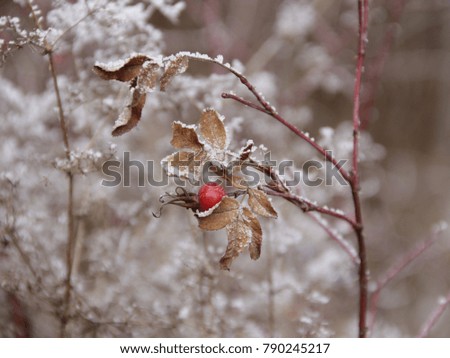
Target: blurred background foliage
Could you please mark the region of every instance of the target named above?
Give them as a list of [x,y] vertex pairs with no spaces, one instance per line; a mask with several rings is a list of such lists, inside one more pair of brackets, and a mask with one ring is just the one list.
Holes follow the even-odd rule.
[[[238,81],[212,64],[192,63],[187,73],[175,79],[166,93],[151,93],[138,128],[118,139],[109,134],[126,98],[126,86],[103,82],[90,71],[95,61],[106,62],[127,57],[133,52],[168,55],[183,50],[224,56],[247,76],[283,116],[333,150],[338,158],[350,158],[352,98],[357,37],[357,1],[289,0],[122,1],[86,0],[59,1],[35,0],[42,12],[44,28],[54,29],[36,37],[56,43],[54,55],[75,162],[62,164],[64,149],[55,108],[56,102],[47,60],[38,46],[28,46],[9,54],[0,70],[0,313],[0,336],[58,337],[63,321],[66,232],[67,180],[63,170],[83,169],[84,173],[75,175],[76,244],[74,250],[73,294],[66,336],[234,337],[353,336],[357,335],[357,271],[347,257],[314,220],[288,203],[274,199],[280,218],[275,222],[265,222],[262,258],[255,263],[243,254],[228,273],[219,271],[218,260],[226,245],[225,232],[201,233],[192,214],[180,208],[166,208],[159,220],[151,215],[159,209],[158,196],[174,188],[139,187],[135,171],[130,187],[105,188],[101,184],[102,175],[97,164],[115,155],[122,162],[124,150],[135,160],[155,160],[156,177],[160,176],[159,160],[173,151],[170,145],[172,120],[195,124],[202,109],[211,105],[225,116],[235,150],[251,139],[267,147],[275,160],[292,159],[298,168],[317,154],[278,123],[263,114],[220,98],[221,92],[230,90],[247,95]],[[417,244],[435,235],[441,237],[382,290],[372,337],[415,337],[441,298],[450,291],[448,230],[438,235],[434,224],[450,219],[450,107],[450,3],[445,0],[370,0],[370,21],[362,103],[362,190],[370,273],[373,283]],[[298,191],[321,203],[352,212],[348,188],[338,186],[313,188],[299,187]],[[19,17],[22,28],[31,31],[34,26],[26,1],[1,1],[0,16]],[[449,312],[443,315],[429,334],[436,337],[450,337]],[[347,226],[330,220],[329,224],[354,246],[354,237]],[[4,23],[0,33],[4,53],[7,41],[14,41],[14,34]]]

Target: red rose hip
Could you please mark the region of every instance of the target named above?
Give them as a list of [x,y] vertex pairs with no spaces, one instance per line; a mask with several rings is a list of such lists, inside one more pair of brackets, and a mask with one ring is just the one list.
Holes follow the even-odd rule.
[[214,206],[221,201],[222,197],[226,195],[225,191],[221,186],[216,183],[205,183],[200,189],[198,193],[200,211],[204,211],[208,210]]

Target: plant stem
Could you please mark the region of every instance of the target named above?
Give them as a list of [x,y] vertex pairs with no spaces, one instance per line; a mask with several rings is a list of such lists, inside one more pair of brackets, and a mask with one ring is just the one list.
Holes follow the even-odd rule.
[[[73,203],[74,181],[74,175],[69,171],[67,172],[68,182],[67,222],[67,237],[66,260],[66,274],[63,312],[60,318],[61,323],[60,332],[60,336],[63,337],[66,335],[66,329],[71,301],[73,248],[75,245],[74,216]],[[55,68],[53,56],[53,46],[46,41],[45,42],[45,54],[47,55],[49,63],[49,67],[56,96],[59,120],[65,150],[65,154],[68,161],[70,161],[71,156],[70,151],[70,146],[67,126],[64,113],[62,101]],[[28,0],[28,4],[30,8],[31,14],[37,28],[41,30],[43,29],[38,17],[35,11],[35,7],[32,0]]]
[[[66,259],[66,277],[65,282],[64,305],[61,319],[60,336],[65,338],[66,334],[66,328],[68,321],[69,311],[71,303],[72,279],[72,273],[73,251],[75,244],[74,219],[73,201],[74,183],[74,175],[69,171],[67,172],[68,182],[67,223],[67,234]],[[49,65],[57,101],[60,126],[64,144],[67,161],[70,161],[70,147],[68,135],[68,131],[66,122],[56,73],[53,58],[52,50],[50,49],[48,52]]]
[[360,104],[361,86],[368,30],[368,0],[358,0],[358,16],[359,20],[358,43],[358,49],[355,80],[353,102],[353,144],[351,181],[350,182],[355,215],[355,220],[357,224],[354,229],[357,238],[358,250],[358,255],[360,260],[358,276],[359,276],[359,338],[367,337],[367,317],[368,285],[367,258],[365,240],[363,232],[363,224],[360,195],[359,194],[360,189],[359,160],[360,115]]
[[63,138],[65,149],[67,159],[70,159],[70,148],[68,136],[68,132],[64,113],[62,103],[59,87],[56,74],[53,57],[52,50],[49,50],[48,57],[49,61],[49,65],[52,78],[57,101],[58,113],[59,117],[59,121]]
[[317,143],[304,132],[299,129],[276,112],[276,110],[258,93],[252,84],[248,81],[246,77],[239,73],[229,69],[232,73],[236,75],[240,80],[254,95],[261,105],[261,107],[236,95],[228,93],[223,93],[222,98],[235,100],[245,105],[260,111],[269,115],[285,126],[299,137],[308,143],[318,152],[325,157],[325,159],[335,165],[337,169],[346,181],[350,182],[351,178],[349,174],[328,151]]
[[346,221],[355,231],[358,227],[358,224],[348,216],[336,210],[314,204],[314,203],[304,198],[298,196],[289,192],[280,192],[273,190],[269,188],[264,188],[265,193],[272,196],[276,196],[281,197],[292,203],[298,207],[304,212],[311,212],[315,211],[325,215],[328,215],[341,220]]
[[363,233],[363,226],[359,193],[358,189],[356,187],[352,187],[352,194],[355,210],[355,217],[359,227],[355,227],[355,233],[357,237],[359,264],[359,270],[358,274],[359,278],[359,337],[363,338],[367,337],[367,313],[368,291],[367,257],[365,243],[365,239]]
[[431,330],[435,325],[439,319],[444,313],[447,308],[450,304],[450,293],[448,293],[447,296],[442,298],[439,303],[439,306],[434,310],[429,318],[424,325],[418,337],[421,338],[428,336]]

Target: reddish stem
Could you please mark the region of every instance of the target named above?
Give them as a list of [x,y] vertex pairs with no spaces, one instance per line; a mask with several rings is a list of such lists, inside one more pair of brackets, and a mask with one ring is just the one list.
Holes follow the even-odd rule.
[[330,228],[324,220],[320,216],[310,212],[308,214],[337,244],[349,255],[355,265],[359,265],[359,259],[354,249],[339,235]]
[[347,171],[343,167],[328,151],[317,143],[305,133],[300,130],[277,113],[274,107],[273,107],[259,94],[251,83],[240,73],[229,68],[225,67],[238,77],[243,84],[250,90],[260,104],[261,106],[258,105],[233,94],[227,93],[222,93],[222,98],[226,98],[235,100],[245,105],[260,111],[269,115],[285,126],[299,137],[308,143],[318,152],[325,157],[325,159],[333,164],[347,182],[351,182],[351,177]]
[[358,38],[358,49],[355,80],[353,102],[353,142],[352,165],[352,173],[350,182],[357,226],[354,230],[357,237],[358,249],[358,255],[360,259],[359,272],[359,338],[367,337],[367,312],[368,290],[367,256],[363,231],[363,224],[360,195],[359,197],[360,184],[359,165],[358,167],[359,155],[360,119],[360,101],[362,77],[365,55],[368,31],[368,0],[358,0],[359,29]]
[[275,191],[268,189],[263,190],[269,195],[281,197],[289,201],[300,208],[303,212],[310,212],[314,211],[318,212],[322,214],[328,215],[338,219],[343,220],[350,224],[353,229],[357,229],[356,228],[358,224],[348,216],[335,210],[324,207],[317,205],[310,201],[304,198],[298,196],[294,194],[287,192],[281,192]]
[[439,302],[439,306],[433,311],[429,318],[424,325],[419,335],[420,339],[421,338],[428,336],[431,330],[445,311],[450,304],[450,292],[449,292],[446,297],[443,298],[441,302]]

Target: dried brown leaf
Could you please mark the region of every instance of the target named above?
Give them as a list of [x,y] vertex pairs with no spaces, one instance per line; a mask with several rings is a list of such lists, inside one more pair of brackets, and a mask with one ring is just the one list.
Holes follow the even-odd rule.
[[173,134],[171,142],[172,146],[179,149],[188,148],[196,151],[200,150],[204,147],[200,142],[194,128],[190,128],[185,126],[181,123],[177,122],[172,123]]
[[141,71],[142,66],[145,62],[150,60],[150,58],[144,55],[136,55],[130,58],[125,61],[120,62],[120,64],[116,66],[111,66],[107,64],[99,64],[94,66],[93,70],[97,75],[103,79],[108,80],[116,80],[124,82],[130,81],[137,77]]
[[249,250],[251,259],[256,260],[260,257],[262,242],[262,229],[260,224],[257,218],[248,208],[244,207],[243,212],[244,222],[249,229],[251,233],[251,241],[249,246]]
[[196,175],[201,169],[201,163],[205,160],[206,154],[202,151],[196,152],[192,152],[180,151],[172,154],[163,159],[162,162],[165,167],[167,172],[169,176],[189,177],[191,175]]
[[246,224],[240,215],[235,221],[227,226],[228,244],[226,250],[219,263],[222,270],[230,270],[231,262],[243,251],[245,247],[247,247],[251,237],[251,235]]
[[132,89],[130,95],[129,103],[124,109],[115,123],[112,133],[113,136],[119,136],[130,131],[132,128],[136,127],[138,123],[141,118],[142,110],[145,104],[146,96],[145,92],[141,92],[135,89]]
[[274,218],[278,216],[269,199],[266,194],[262,191],[258,189],[248,189],[249,196],[248,203],[254,213],[265,217]]
[[220,230],[234,221],[235,221],[239,213],[239,202],[235,199],[228,197],[223,197],[221,202],[217,208],[209,215],[204,217],[198,217],[199,225],[200,228],[206,230]]
[[168,85],[171,81],[173,77],[186,71],[188,67],[189,61],[188,57],[184,56],[179,56],[169,63],[165,71],[160,80],[160,89],[161,91],[165,91]]
[[232,263],[247,246],[249,248],[250,256],[253,260],[257,260],[260,256],[261,252],[262,238],[262,231],[261,226],[257,218],[250,209],[244,207],[242,212],[243,213],[237,216],[236,220],[227,225],[228,243],[226,250],[219,263],[222,270],[229,270]]
[[223,151],[226,147],[226,132],[225,127],[222,121],[219,117],[219,114],[215,110],[211,109],[207,109],[203,111],[201,116],[199,125],[201,134],[207,143],[212,146],[212,147]]

